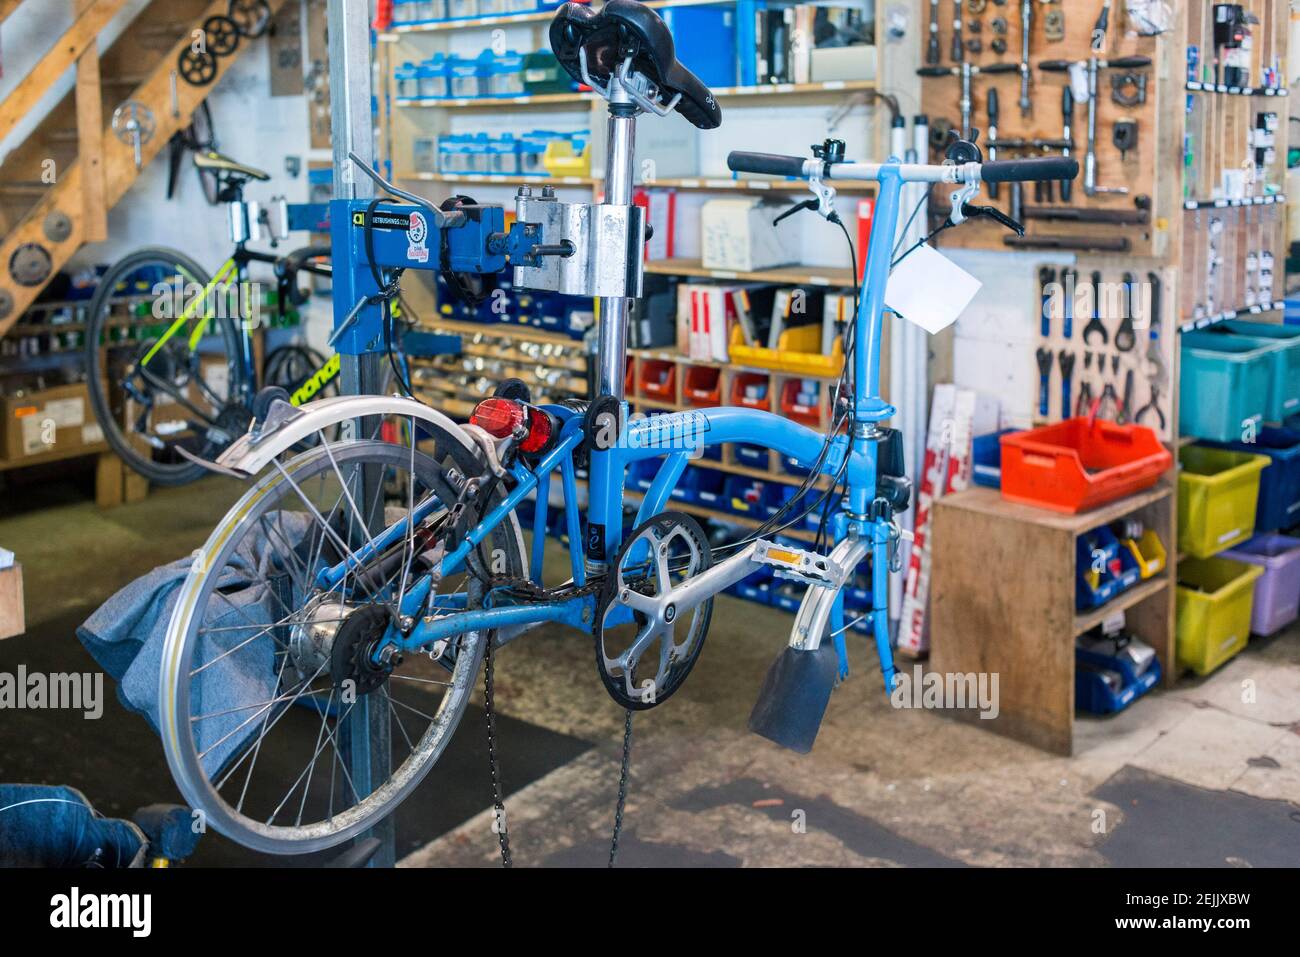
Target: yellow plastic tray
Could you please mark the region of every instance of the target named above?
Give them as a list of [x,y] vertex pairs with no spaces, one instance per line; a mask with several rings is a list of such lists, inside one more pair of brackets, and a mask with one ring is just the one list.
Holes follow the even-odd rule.
[[1130,551],[1138,566],[1142,579],[1148,579],[1159,573],[1166,567],[1167,553],[1158,535],[1152,529],[1146,529],[1140,539],[1123,539],[1122,544]]
[[730,359],[733,364],[780,371],[802,376],[832,378],[840,375],[844,365],[843,343],[840,337],[836,337],[830,356],[821,354],[821,326],[815,324],[786,330],[780,337],[778,350],[746,345],[743,333],[739,326],[733,326],[729,351]]

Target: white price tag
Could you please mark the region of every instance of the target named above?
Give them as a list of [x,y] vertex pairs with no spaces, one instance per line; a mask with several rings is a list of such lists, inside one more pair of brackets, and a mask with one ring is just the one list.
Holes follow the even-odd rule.
[[930,246],[922,245],[904,259],[891,273],[885,295],[886,307],[931,334],[935,334],[955,322],[980,290],[982,283]]

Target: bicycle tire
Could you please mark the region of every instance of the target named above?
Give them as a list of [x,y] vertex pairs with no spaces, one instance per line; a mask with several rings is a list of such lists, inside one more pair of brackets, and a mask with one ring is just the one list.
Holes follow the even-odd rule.
[[[154,484],[162,486],[186,485],[207,473],[203,466],[187,461],[176,463],[161,463],[142,453],[119,425],[110,403],[105,371],[100,362],[101,338],[105,332],[109,305],[118,282],[150,264],[167,266],[205,286],[210,280],[208,274],[189,257],[175,250],[164,247],[145,247],[131,253],[113,265],[101,279],[89,306],[85,344],[88,389],[94,414],[108,445],[128,466]],[[239,395],[244,386],[244,368],[237,358],[240,353],[239,329],[232,317],[213,319],[224,341],[228,378],[228,396]]]

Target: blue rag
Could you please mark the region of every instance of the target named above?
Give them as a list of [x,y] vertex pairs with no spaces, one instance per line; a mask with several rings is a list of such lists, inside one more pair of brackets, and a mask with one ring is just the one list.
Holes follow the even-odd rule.
[[[275,697],[282,686],[277,670],[275,638],[266,626],[286,618],[299,602],[288,576],[272,564],[273,544],[282,549],[281,534],[291,543],[301,543],[312,521],[300,513],[284,512],[269,516],[246,535],[218,572],[218,581],[206,603],[201,633],[191,667],[199,670],[190,682],[190,707],[196,743],[205,772],[212,777],[268,719],[274,721],[282,706],[258,711]],[[117,681],[118,698],[127,709],[143,715],[157,734],[161,726],[159,684],[166,634],[180,588],[196,559],[191,557],[160,566],[121,589],[94,612],[76,632],[79,640],[105,672]],[[290,665],[283,682],[291,686],[300,678]],[[275,534],[268,539],[265,530],[267,520],[275,525]]]

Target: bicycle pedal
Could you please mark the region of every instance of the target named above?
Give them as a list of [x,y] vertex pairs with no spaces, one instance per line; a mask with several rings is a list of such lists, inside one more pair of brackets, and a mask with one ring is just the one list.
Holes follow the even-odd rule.
[[822,587],[840,587],[848,577],[830,557],[818,553],[761,540],[756,541],[755,560],[773,568],[776,577]]

